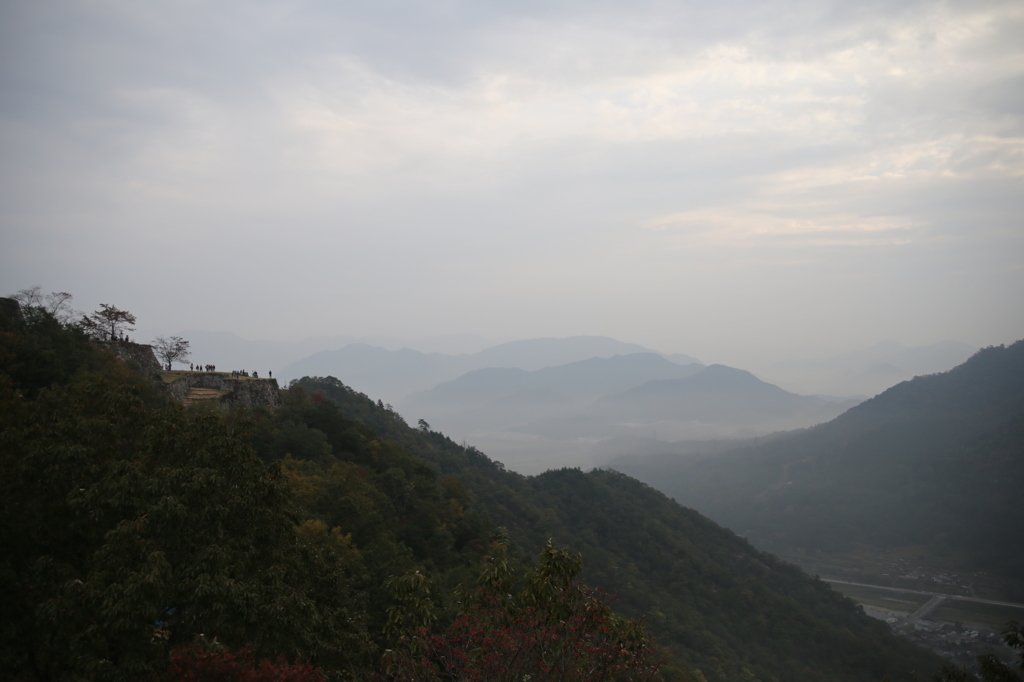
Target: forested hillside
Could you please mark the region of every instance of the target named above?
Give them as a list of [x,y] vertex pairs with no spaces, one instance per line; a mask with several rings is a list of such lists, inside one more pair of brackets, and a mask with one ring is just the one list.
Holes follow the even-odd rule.
[[534,547],[548,538],[582,552],[585,558],[584,581],[620,597],[616,605],[626,615],[645,618],[656,637],[685,665],[701,670],[708,680],[742,679],[747,675],[763,680],[870,680],[888,674],[894,679],[906,679],[910,670],[926,671],[935,663],[931,655],[892,635],[885,624],[864,616],[856,605],[794,567],[753,549],[746,541],[638,481],[612,471],[556,470],[531,478],[508,471],[473,448],[457,445],[441,433],[409,428],[399,416],[334,379],[305,379],[297,383],[309,393],[336,401],[345,416],[368,425],[437,468],[441,476],[457,476],[471,494],[472,505],[486,511],[495,524],[507,527],[520,548]]
[[967,569],[999,573],[1010,585],[1007,597],[1024,598],[1024,552],[1020,543],[1009,539],[1024,537],[1024,508],[1020,504],[1020,491],[1024,483],[1024,340],[1010,346],[985,348],[951,371],[903,382],[827,423],[762,444],[713,457],[644,457],[618,461],[613,466],[651,484],[766,547],[836,550],[859,545],[882,549],[918,545]]
[[[283,393],[283,407],[272,412],[221,412],[211,406],[183,407],[166,399],[148,379],[132,375],[73,326],[58,324],[42,312],[3,309],[0,324],[0,536],[6,553],[0,558],[0,673],[7,679],[149,680],[191,667],[259,660],[263,673],[300,679],[429,679],[433,671],[460,678],[500,667],[514,651],[527,651],[518,664],[536,679],[650,679],[657,657],[636,617],[642,617],[675,661],[663,669],[673,679],[847,680],[910,679],[910,671],[931,672],[936,660],[865,616],[849,600],[637,481],[613,472],[561,470],[530,478],[508,472],[482,454],[426,429],[409,429],[398,415],[333,379],[304,379]],[[583,552],[583,582],[619,596],[611,614],[600,595],[575,582],[580,561],[574,552]]]

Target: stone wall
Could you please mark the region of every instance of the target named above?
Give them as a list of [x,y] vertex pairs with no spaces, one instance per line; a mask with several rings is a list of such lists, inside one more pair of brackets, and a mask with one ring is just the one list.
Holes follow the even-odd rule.
[[202,392],[208,394],[210,390],[220,392],[218,399],[219,404],[224,407],[244,406],[250,408],[262,408],[273,410],[281,405],[277,379],[256,379],[248,377],[233,378],[229,373],[209,372],[164,372],[165,382],[161,385],[167,396],[180,402],[191,402],[200,392],[191,389],[208,389]]
[[93,341],[101,348],[113,352],[129,369],[147,377],[161,374],[162,368],[156,357],[151,345],[119,341]]

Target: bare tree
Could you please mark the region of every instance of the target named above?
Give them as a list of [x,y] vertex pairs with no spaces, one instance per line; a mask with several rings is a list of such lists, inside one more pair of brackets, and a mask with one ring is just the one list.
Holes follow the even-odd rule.
[[162,337],[157,337],[152,344],[157,356],[161,358],[170,370],[173,362],[184,362],[188,360],[190,355],[190,346],[189,341],[177,336],[173,336],[168,338]]
[[18,302],[23,308],[32,307],[42,307],[43,303],[43,296],[41,292],[41,286],[37,285],[23,289],[12,295],[10,297]]
[[133,331],[136,317],[128,311],[123,311],[109,304],[100,304],[100,310],[95,311],[90,315],[84,315],[82,319],[82,327],[93,335],[100,338],[107,337],[112,340],[116,339],[124,332]]
[[65,292],[52,292],[43,296],[39,284],[32,287],[20,290],[10,297],[19,302],[22,308],[31,315],[33,310],[44,311],[52,316],[63,325],[69,324],[73,319],[81,314],[70,307],[70,302],[73,298],[72,294]]
[[44,308],[62,324],[69,324],[76,317],[82,315],[71,307],[70,302],[73,298],[72,294],[65,292],[52,292],[46,296]]

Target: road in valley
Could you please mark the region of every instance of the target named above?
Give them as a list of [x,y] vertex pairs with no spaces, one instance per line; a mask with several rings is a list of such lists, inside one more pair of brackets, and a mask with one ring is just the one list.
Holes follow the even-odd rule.
[[929,601],[917,610],[912,617],[917,619],[925,617],[918,614],[926,610],[925,615],[932,612],[942,601],[961,601],[982,603],[1012,607],[1024,609],[1024,604],[1004,601],[986,599],[970,596],[885,586],[846,581],[837,579],[821,578],[825,583],[840,584],[896,592],[924,595],[932,597]]

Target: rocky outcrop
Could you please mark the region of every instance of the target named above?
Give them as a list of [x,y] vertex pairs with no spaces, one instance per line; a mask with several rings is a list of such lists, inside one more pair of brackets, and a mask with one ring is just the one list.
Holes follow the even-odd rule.
[[113,352],[129,369],[147,377],[152,377],[160,374],[162,370],[151,345],[124,341],[93,341],[96,345],[103,349]]
[[276,379],[256,379],[249,377],[233,377],[230,373],[208,372],[192,372],[176,371],[163,373],[163,390],[168,397],[188,405],[203,401],[215,402],[225,408],[244,406],[252,409],[261,408],[271,410],[275,409],[281,405],[278,385]]

